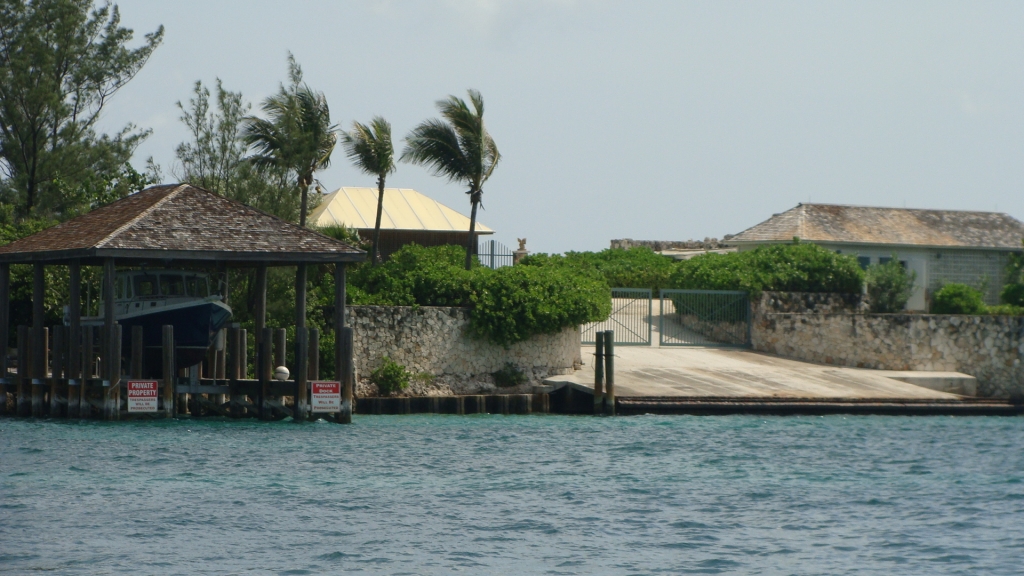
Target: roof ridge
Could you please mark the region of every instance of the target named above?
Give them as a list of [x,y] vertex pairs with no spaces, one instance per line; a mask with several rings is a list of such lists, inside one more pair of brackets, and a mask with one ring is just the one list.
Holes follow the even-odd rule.
[[142,211],[133,218],[113,231],[95,244],[95,248],[101,248],[107,243],[113,240],[120,233],[129,228],[142,219],[147,216],[170,199],[180,193],[188,184],[182,183],[165,196],[146,209]]

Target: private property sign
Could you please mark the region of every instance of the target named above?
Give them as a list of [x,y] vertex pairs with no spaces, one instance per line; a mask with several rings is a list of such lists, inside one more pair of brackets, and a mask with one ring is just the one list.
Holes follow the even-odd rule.
[[127,383],[127,405],[129,413],[135,413],[158,412],[158,382],[154,380],[129,380]]
[[340,382],[322,381],[312,381],[311,406],[312,412],[320,412],[327,413],[340,412],[341,408],[341,403]]

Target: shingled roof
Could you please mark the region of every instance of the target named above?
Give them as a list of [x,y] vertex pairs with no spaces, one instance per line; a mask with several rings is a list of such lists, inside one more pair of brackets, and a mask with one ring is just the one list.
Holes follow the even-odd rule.
[[53,227],[0,247],[0,262],[58,261],[79,258],[87,260],[107,258],[125,259],[138,262],[157,260],[165,263],[171,260],[222,261],[231,264],[262,262],[281,265],[301,263],[361,261],[365,259],[365,252],[312,230],[303,228],[261,211],[188,184],[176,184],[151,187]]
[[794,208],[770,218],[728,239],[729,244],[790,242],[796,237],[803,241],[830,243],[894,245],[909,246],[1021,250],[1024,234],[1024,223],[1004,213],[871,207],[823,204],[800,204]]

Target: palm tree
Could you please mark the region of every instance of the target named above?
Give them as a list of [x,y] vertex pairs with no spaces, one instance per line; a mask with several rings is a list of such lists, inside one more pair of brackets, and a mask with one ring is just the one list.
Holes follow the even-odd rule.
[[467,185],[472,208],[465,263],[466,269],[470,270],[475,239],[475,229],[477,209],[482,199],[482,186],[491,175],[501,157],[494,141],[485,129],[483,118],[484,104],[480,92],[470,89],[468,93],[473,108],[472,111],[462,99],[452,96],[436,103],[443,119],[430,119],[415,127],[406,138],[406,146],[400,160],[429,167],[436,176],[444,176],[453,182],[461,182]]
[[268,118],[246,117],[242,133],[243,141],[256,152],[249,159],[258,169],[279,168],[294,172],[301,200],[300,225],[305,227],[308,208],[308,189],[313,184],[315,171],[329,167],[330,157],[337,140],[337,127],[331,124],[328,104],[322,92],[315,92],[306,84],[302,82],[302,71],[293,56],[289,54],[289,72],[291,83],[290,87],[280,86],[279,93],[264,100],[261,108]]
[[373,118],[368,126],[354,121],[351,132],[342,132],[341,138],[348,157],[356,167],[365,173],[377,176],[378,198],[375,225],[372,242],[371,266],[376,266],[379,260],[379,241],[386,176],[396,170],[390,124],[383,118],[379,116]]

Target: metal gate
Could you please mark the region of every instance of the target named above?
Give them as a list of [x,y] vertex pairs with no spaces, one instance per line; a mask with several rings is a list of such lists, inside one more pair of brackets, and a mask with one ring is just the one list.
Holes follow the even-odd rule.
[[738,291],[678,290],[664,290],[660,290],[659,343],[663,346],[749,347],[751,322],[749,300],[746,292]]
[[613,288],[611,292],[612,304],[612,311],[608,319],[602,322],[590,323],[583,326],[581,332],[581,340],[583,344],[595,344],[597,331],[614,330],[614,345],[623,345],[650,346],[652,341],[652,323],[651,318],[653,309],[652,298],[652,290],[648,289],[618,288]]

